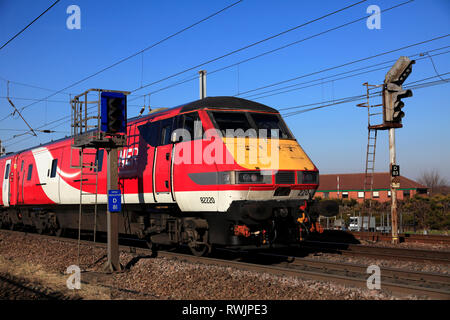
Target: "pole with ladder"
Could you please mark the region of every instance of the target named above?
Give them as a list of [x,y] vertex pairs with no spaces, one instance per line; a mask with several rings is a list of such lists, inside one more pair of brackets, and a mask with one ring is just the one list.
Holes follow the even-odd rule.
[[[89,153],[83,148],[73,148],[70,150],[79,150],[79,161],[78,165],[71,165],[71,169],[72,168],[80,169],[80,178],[79,180],[80,184],[79,205],[78,228],[78,256],[77,254],[78,266],[80,262],[80,249],[81,235],[83,212],[83,204],[87,204],[92,205],[91,201],[86,201],[82,198],[89,197],[94,197],[93,203],[94,207],[94,244],[96,241],[97,225],[98,203],[98,182],[99,166],[98,164],[100,160],[99,157],[99,151],[100,150],[96,149],[95,153]],[[95,186],[95,193],[84,192],[86,186]],[[91,162],[85,162],[85,156],[95,156],[95,161]],[[95,182],[89,182],[89,176],[95,176]],[[86,173],[85,169],[89,169]]]
[[[376,149],[377,135],[378,130],[372,125],[373,121],[371,121],[374,117],[378,115],[382,115],[382,112],[373,111],[375,107],[376,108],[383,107],[383,104],[379,104],[373,105],[370,104],[370,91],[383,85],[371,85],[367,83],[362,84],[366,86],[367,100],[368,102],[356,105],[359,107],[366,107],[368,112],[368,139],[366,151],[366,157],[365,170],[364,183],[363,187],[364,193],[363,201],[369,199],[368,209],[364,205],[363,207],[361,216],[361,230],[364,231],[364,221],[365,213],[367,213],[368,221],[367,228],[370,229],[370,223],[372,216],[372,203],[374,179]],[[366,195],[369,191],[369,196]]]

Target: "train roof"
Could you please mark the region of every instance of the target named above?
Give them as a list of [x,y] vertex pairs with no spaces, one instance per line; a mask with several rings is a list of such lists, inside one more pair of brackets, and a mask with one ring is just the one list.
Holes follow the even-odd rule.
[[229,109],[237,109],[257,111],[272,112],[279,112],[272,108],[257,102],[235,97],[227,96],[218,96],[216,97],[207,97],[203,99],[198,100],[182,105],[180,111],[183,112],[206,108]]
[[[253,101],[230,96],[219,96],[215,97],[208,97],[171,108],[159,111],[146,116],[139,116],[127,119],[129,123],[139,119],[146,119],[161,115],[165,113],[179,113],[203,109],[218,109],[241,110],[260,111],[264,112],[279,113],[276,109],[272,108],[260,103]],[[39,145],[31,147],[18,151],[8,153],[0,157],[0,158],[9,157],[16,154],[27,151],[54,143],[60,142],[67,139],[71,139],[73,136],[68,136]]]
[[170,108],[161,108],[161,110],[155,112],[145,116],[139,116],[127,119],[129,122],[141,119],[147,119],[168,114],[177,115],[175,114],[203,109],[218,109],[241,110],[260,111],[264,112],[279,113],[276,109],[272,108],[260,103],[253,101],[230,96],[219,96],[215,97],[208,97]]

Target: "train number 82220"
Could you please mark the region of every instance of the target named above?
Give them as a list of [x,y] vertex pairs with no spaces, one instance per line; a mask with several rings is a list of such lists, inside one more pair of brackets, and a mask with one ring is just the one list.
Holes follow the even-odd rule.
[[214,204],[215,202],[215,201],[214,197],[200,197],[200,202],[203,204]]

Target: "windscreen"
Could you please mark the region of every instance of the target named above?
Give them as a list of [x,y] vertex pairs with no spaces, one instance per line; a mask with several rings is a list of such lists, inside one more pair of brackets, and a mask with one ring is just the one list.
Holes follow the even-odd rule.
[[215,111],[210,113],[215,121],[217,127],[221,132],[223,136],[227,136],[227,130],[236,130],[241,129],[246,132],[249,129],[254,129],[259,136],[263,134],[260,130],[264,130],[266,137],[270,138],[293,139],[293,138],[286,126],[284,122],[278,114],[247,112],[231,112]]
[[219,130],[223,133],[221,134],[225,136],[227,132],[226,130],[236,130],[241,129],[245,131],[253,127],[251,125],[248,120],[245,113],[237,112],[212,112],[214,118]]
[[292,138],[287,129],[284,123],[280,117],[276,114],[258,113],[250,113],[251,117],[255,123],[258,129],[266,129],[267,131],[268,137],[275,138],[271,133],[278,134],[278,138],[285,139],[290,139]]

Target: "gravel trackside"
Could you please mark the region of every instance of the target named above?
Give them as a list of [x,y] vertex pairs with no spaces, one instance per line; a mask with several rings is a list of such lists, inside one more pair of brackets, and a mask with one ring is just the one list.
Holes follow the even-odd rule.
[[[80,254],[81,279],[82,283],[81,290],[70,290],[65,286],[68,275],[64,272],[69,265],[77,264],[77,245],[54,239],[39,239],[19,233],[9,233],[0,231],[0,274],[30,283],[38,283],[48,291],[59,294],[60,299],[176,299],[201,300],[213,299],[230,300],[248,299],[293,300],[326,299],[347,300],[363,300],[398,299],[387,292],[347,287],[338,284],[279,276],[263,273],[241,270],[237,268],[188,262],[181,259],[159,257],[155,258],[140,256],[122,252],[120,258],[122,264],[128,267],[125,272],[107,275],[100,272],[105,261],[105,249],[82,244]],[[0,294],[0,299],[12,299],[11,295]],[[41,299],[41,296],[27,296],[28,299]],[[0,292],[5,287],[0,279]],[[418,297],[407,297],[412,300]]]

